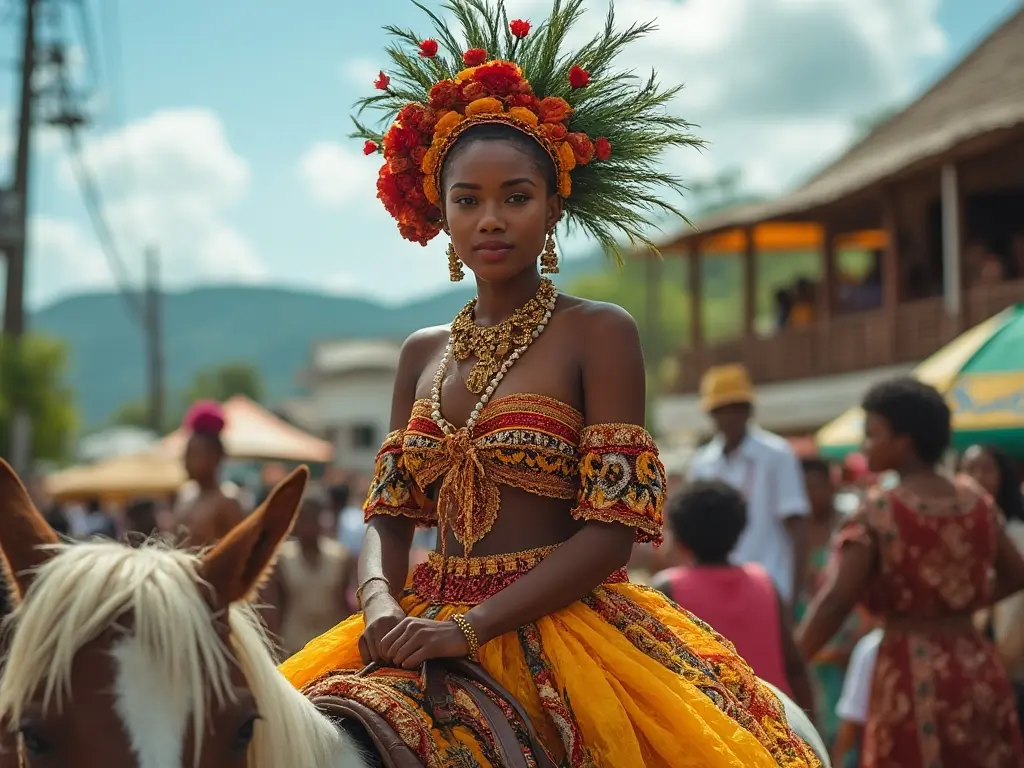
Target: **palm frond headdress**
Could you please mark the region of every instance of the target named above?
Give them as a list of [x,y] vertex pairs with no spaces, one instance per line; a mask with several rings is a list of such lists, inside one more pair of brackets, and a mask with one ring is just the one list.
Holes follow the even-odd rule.
[[[442,7],[459,23],[463,44],[439,15],[414,0],[434,24],[434,37],[422,38],[406,28],[385,27],[395,39],[386,49],[392,64],[389,75],[382,70],[374,86],[380,92],[359,101],[355,136],[365,139],[365,154],[382,153],[385,161],[378,174],[377,193],[405,239],[425,245],[441,230],[440,173],[447,152],[466,128],[482,123],[505,123],[536,139],[553,160],[569,226],[581,227],[618,258],[617,235],[623,235],[633,244],[653,245],[644,233],[659,214],[682,214],[659,193],[680,191],[681,180],[659,168],[662,152],[672,146],[700,146],[688,123],[664,110],[682,86],[661,89],[653,72],[645,81],[612,68],[621,49],[654,29],[652,23],[634,24],[619,32],[611,8],[602,33],[573,53],[562,52],[568,32],[583,14],[584,0],[555,0],[549,19],[532,29],[528,20],[508,20],[504,0],[447,0]],[[367,108],[384,111],[384,134],[367,127],[359,118]]]

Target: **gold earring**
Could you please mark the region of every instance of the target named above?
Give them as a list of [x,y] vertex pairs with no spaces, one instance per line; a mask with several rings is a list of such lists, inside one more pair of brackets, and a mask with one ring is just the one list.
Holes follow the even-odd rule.
[[553,237],[553,233],[549,233],[546,242],[544,250],[540,260],[541,268],[541,274],[555,274],[559,273],[558,258]]
[[451,282],[457,282],[463,280],[464,274],[461,262],[458,256],[453,243],[450,243],[448,249],[449,274]]

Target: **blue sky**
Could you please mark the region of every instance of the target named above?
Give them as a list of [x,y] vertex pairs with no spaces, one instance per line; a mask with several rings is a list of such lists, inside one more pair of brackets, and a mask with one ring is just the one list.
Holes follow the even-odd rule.
[[[403,242],[373,196],[376,165],[359,154],[359,143],[348,140],[350,103],[371,88],[372,73],[383,63],[384,23],[427,29],[419,12],[406,0],[364,2],[313,0],[293,4],[220,1],[88,0],[96,42],[98,85],[86,156],[103,190],[107,213],[130,268],[138,276],[144,245],[160,246],[167,283],[173,287],[241,281],[301,285],[341,293],[358,292],[398,301],[445,287],[444,242],[425,248]],[[843,149],[854,136],[856,120],[909,98],[933,80],[1020,3],[1014,0],[621,0],[615,5],[622,20],[658,18],[662,29],[635,49],[626,65],[658,69],[666,81],[684,80],[688,86],[675,108],[701,125],[711,149],[665,159],[685,177],[702,180],[725,168],[741,168],[747,189],[769,193],[786,188]],[[29,294],[35,306],[82,289],[109,287],[110,275],[69,170],[63,142],[48,129],[37,133]],[[15,95],[11,51],[16,50],[17,0],[0,0],[0,177],[8,174]],[[542,19],[544,0],[508,0],[513,15]],[[83,81],[92,70],[70,15]],[[606,0],[595,0],[588,24],[601,22]],[[569,255],[589,249],[585,241],[566,239]]]

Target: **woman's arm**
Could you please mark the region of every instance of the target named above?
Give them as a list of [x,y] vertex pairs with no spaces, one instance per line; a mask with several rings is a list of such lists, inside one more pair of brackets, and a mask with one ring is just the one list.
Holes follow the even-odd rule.
[[830,568],[825,585],[813,599],[806,615],[797,630],[796,641],[804,659],[812,659],[840,628],[863,594],[869,580],[874,562],[874,546],[865,530],[861,539],[848,538],[840,544],[837,554],[837,567]]
[[[370,518],[360,550],[357,567],[357,585],[364,585],[360,596],[365,606],[376,595],[388,592],[381,577],[391,585],[391,595],[397,597],[404,587],[409,567],[409,558],[416,522],[406,516],[398,514],[377,514]],[[390,427],[393,432],[405,429],[415,401],[418,381],[436,340],[436,329],[427,329],[412,334],[403,345],[400,355],[393,394]]]
[[[366,628],[358,643],[363,662],[379,662],[388,660],[381,646],[382,639],[405,617],[398,600],[408,574],[410,554],[416,522],[405,514],[386,514],[384,509],[370,518],[360,551],[357,569],[358,599],[363,612]],[[418,380],[436,341],[437,329],[430,329],[413,334],[407,339],[401,351],[392,403],[391,428],[394,432],[406,428],[415,400]]]

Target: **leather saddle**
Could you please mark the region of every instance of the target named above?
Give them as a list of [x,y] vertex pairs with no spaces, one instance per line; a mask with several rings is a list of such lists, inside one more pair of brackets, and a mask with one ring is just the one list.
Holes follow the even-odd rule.
[[[456,687],[468,694],[486,721],[502,766],[511,768],[558,768],[541,745],[526,713],[518,702],[478,664],[464,659],[435,659],[425,663],[422,669],[425,704],[436,725],[441,728],[458,724],[454,714],[454,698],[451,692]],[[422,768],[424,764],[382,716],[365,705],[353,699],[325,695],[311,698],[312,703],[326,716],[363,746],[377,753],[382,768]],[[504,702],[520,722],[520,732],[525,732],[533,762],[527,759],[520,738],[498,704],[480,686]],[[356,674],[364,677],[379,668],[372,664]]]

